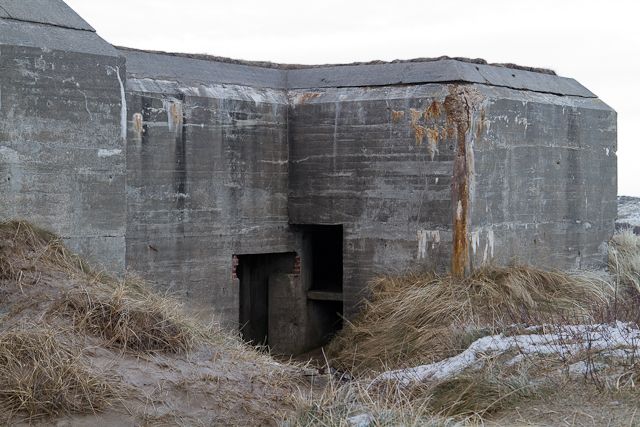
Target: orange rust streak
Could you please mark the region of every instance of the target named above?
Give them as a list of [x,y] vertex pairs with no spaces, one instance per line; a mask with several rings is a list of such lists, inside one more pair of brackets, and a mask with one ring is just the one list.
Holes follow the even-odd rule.
[[466,133],[469,129],[470,121],[468,107],[464,95],[458,92],[455,86],[445,100],[444,105],[447,116],[447,121],[450,126],[455,128],[457,136],[457,144],[454,160],[452,185],[453,233],[452,263],[451,268],[453,276],[464,277],[469,261],[469,246],[467,228],[467,221],[469,197],[469,182],[468,177],[469,171],[467,166]]
[[424,139],[427,129],[424,127],[420,125],[414,125],[413,128],[415,135],[416,145],[421,145]]
[[133,116],[133,122],[134,130],[136,134],[141,134],[143,130],[143,118],[142,114],[136,112]]
[[440,105],[437,100],[434,100],[430,105],[425,111],[424,114],[424,118],[427,119],[436,119],[442,114]]
[[391,113],[391,118],[393,123],[397,123],[398,122],[404,117],[405,113],[404,111],[398,111],[392,110]]
[[306,103],[308,101],[316,98],[322,95],[320,94],[322,93],[312,92],[305,92],[301,97],[299,103],[302,104]]

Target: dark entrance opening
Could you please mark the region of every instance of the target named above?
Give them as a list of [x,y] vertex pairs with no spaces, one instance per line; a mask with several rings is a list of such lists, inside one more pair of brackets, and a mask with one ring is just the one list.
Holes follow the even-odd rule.
[[244,340],[255,345],[268,346],[272,354],[288,355],[301,353],[326,344],[342,326],[343,304],[343,225],[298,225],[293,227],[301,237],[300,257],[297,253],[240,254],[234,256],[234,270],[239,282],[239,318],[240,330]]
[[307,295],[309,306],[309,312],[313,323],[317,325],[317,330],[319,334],[319,343],[323,344],[329,341],[342,326],[343,300],[343,225],[306,225],[300,227],[304,230],[307,241],[307,248],[311,261],[311,281]]
[[307,227],[311,240],[312,270],[312,284],[311,289],[329,291],[342,292],[343,276],[343,232],[342,225],[315,225]]
[[240,330],[244,340],[255,345],[269,345],[269,320],[274,314],[274,309],[270,307],[270,300],[273,301],[273,288],[290,274],[294,267],[296,253],[272,253],[270,254],[260,254],[238,255],[238,267],[237,274],[240,284],[240,301],[239,314]]

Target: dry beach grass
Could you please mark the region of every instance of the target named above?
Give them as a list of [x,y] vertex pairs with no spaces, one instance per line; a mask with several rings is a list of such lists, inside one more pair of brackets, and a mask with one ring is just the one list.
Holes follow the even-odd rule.
[[291,405],[286,401],[296,388],[301,375],[297,367],[279,363],[242,343],[238,338],[215,324],[204,324],[185,314],[178,299],[155,292],[141,279],[131,276],[119,279],[95,270],[65,247],[61,240],[54,235],[22,221],[0,223],[0,424],[46,423],[54,418],[73,425],[211,425],[274,424]]
[[612,239],[609,249],[609,268],[615,280],[616,285],[621,286],[621,290],[627,292],[631,291],[640,294],[640,237],[628,229],[615,234]]
[[611,284],[594,274],[553,272],[522,266],[506,268],[487,267],[463,279],[447,275],[421,274],[379,278],[371,284],[371,298],[360,316],[346,326],[329,347],[329,354],[334,364],[343,369],[356,372],[379,371],[410,366],[442,359],[459,353],[476,339],[484,335],[492,334],[509,325],[550,323],[560,319],[572,319],[578,323],[593,320],[614,293]]
[[10,420],[21,412],[30,420],[79,412],[93,412],[105,409],[120,392],[114,381],[90,369],[83,361],[80,349],[65,340],[52,329],[26,325],[25,327],[11,329],[0,334],[0,407],[1,419]]
[[170,352],[174,353],[185,352],[194,347],[196,343],[203,341],[207,335],[206,329],[183,314],[179,303],[174,299],[162,296],[150,290],[146,284],[138,279],[127,279],[113,286],[94,285],[92,288],[80,287],[65,294],[56,310],[69,316],[77,328],[88,333],[102,338],[108,346],[127,350],[147,352]]

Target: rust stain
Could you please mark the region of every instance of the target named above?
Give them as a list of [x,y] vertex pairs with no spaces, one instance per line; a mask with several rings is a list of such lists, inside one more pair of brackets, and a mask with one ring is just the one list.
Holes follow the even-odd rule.
[[422,112],[414,109],[410,109],[411,123],[412,125],[416,125],[418,122],[418,121],[422,115]]
[[421,145],[424,139],[424,138],[428,131],[428,129],[423,126],[415,124],[414,126],[413,124],[413,128],[415,135],[416,145]]
[[314,92],[305,92],[305,93],[301,95],[299,102],[301,104],[303,104],[310,100],[317,98],[322,95],[320,94],[322,93]]
[[426,110],[425,109],[424,116],[425,120],[432,119],[436,119],[441,116],[442,112],[442,109],[440,103],[436,100],[434,100]]
[[405,113],[404,111],[400,111],[392,110],[391,113],[391,119],[393,123],[397,123],[404,117]]
[[427,128],[427,136],[428,140],[433,142],[436,144],[438,143],[439,139],[439,132],[437,128],[432,128],[434,129],[429,128],[428,130]]
[[143,130],[143,118],[142,114],[138,113],[134,113],[136,114],[133,114],[133,127],[134,131],[138,137],[141,137]]
[[448,139],[456,139],[456,137],[457,131],[455,126],[447,124],[446,133]]
[[449,93],[444,100],[444,107],[447,117],[448,129],[455,128],[456,138],[456,147],[453,165],[452,190],[453,220],[453,241],[451,270],[454,276],[463,277],[468,269],[469,261],[468,221],[469,203],[469,171],[467,159],[467,149],[466,134],[470,127],[471,115],[470,107],[464,88],[454,85],[449,88]]
[[182,109],[182,105],[179,103],[171,103],[170,108],[170,113],[172,117],[173,121],[173,123],[178,124],[176,125],[181,126],[183,118]]
[[435,155],[440,153],[437,147],[440,137],[439,132],[437,128],[430,129],[429,127],[426,131],[428,144],[428,150],[432,161],[434,159]]
[[414,109],[410,109],[411,126],[415,136],[416,145],[421,145],[424,139],[426,132],[426,128],[418,124],[418,121],[422,115],[422,112]]

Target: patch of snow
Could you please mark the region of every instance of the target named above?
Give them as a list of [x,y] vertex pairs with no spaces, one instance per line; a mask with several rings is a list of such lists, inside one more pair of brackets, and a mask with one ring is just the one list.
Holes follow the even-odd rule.
[[585,361],[580,361],[573,364],[568,367],[569,373],[576,375],[584,375],[590,372],[598,371],[607,366],[602,363],[592,363],[590,364]]
[[361,414],[347,418],[347,422],[350,427],[367,427],[373,424],[374,420],[370,414]]
[[[542,328],[554,332],[508,336],[502,334],[484,337],[474,342],[463,352],[456,356],[434,363],[406,369],[385,372],[376,377],[373,383],[391,380],[396,381],[404,387],[416,382],[431,381],[439,381],[455,377],[467,369],[481,367],[486,356],[496,356],[511,351],[517,351],[521,356],[531,354],[556,355],[562,358],[578,354],[586,350],[593,351],[600,351],[625,347],[637,347],[640,342],[640,331],[636,324],[618,322],[614,324],[578,325],[550,325]],[[528,329],[538,331],[542,326],[536,326]],[[516,363],[520,360],[512,359],[511,363]]]

